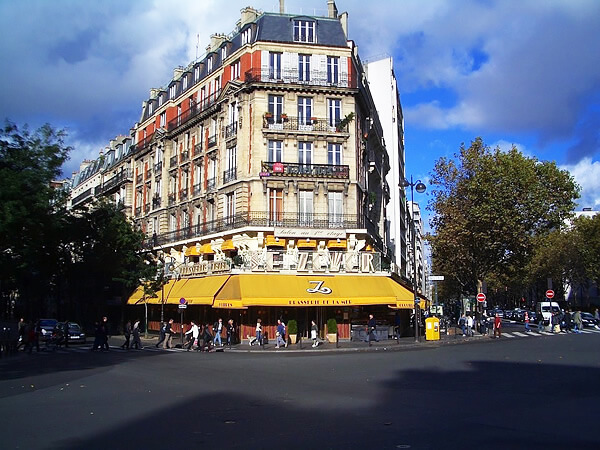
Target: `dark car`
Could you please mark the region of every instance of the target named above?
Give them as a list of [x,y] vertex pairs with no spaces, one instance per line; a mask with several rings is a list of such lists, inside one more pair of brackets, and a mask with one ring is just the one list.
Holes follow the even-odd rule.
[[[69,343],[86,343],[86,337],[85,333],[81,329],[80,325],[74,322],[69,322]],[[57,323],[57,327],[63,335],[64,333],[65,322]]]
[[585,312],[581,312],[581,317],[582,323],[584,327],[594,327],[598,325],[597,321],[591,313]]
[[43,341],[50,340],[51,337],[58,322],[56,319],[40,319],[39,322],[40,333],[39,338]]

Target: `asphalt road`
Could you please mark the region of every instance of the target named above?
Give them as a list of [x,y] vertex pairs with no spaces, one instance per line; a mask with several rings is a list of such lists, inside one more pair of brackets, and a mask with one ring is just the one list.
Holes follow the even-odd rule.
[[383,449],[522,448],[567,449],[600,448],[599,408],[600,402],[600,333],[581,335],[540,336],[515,339],[473,339],[470,343],[426,348],[363,352],[279,353],[194,353],[153,351],[97,353],[68,351],[20,356],[0,359],[0,449],[167,449],[180,448],[299,449]]

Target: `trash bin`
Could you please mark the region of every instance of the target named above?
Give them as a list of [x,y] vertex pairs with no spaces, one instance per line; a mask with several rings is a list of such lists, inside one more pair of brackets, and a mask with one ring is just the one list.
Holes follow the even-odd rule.
[[434,317],[430,317],[425,320],[425,334],[426,340],[431,341],[440,339],[440,325],[439,327],[440,322],[438,318]]

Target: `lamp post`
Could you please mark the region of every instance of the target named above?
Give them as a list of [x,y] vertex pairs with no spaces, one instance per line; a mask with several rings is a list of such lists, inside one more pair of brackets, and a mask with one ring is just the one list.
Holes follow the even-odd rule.
[[410,182],[407,178],[401,186],[405,188],[410,186],[411,190],[411,214],[412,236],[411,243],[412,241],[413,263],[413,282],[414,296],[415,318],[415,342],[420,342],[420,323],[419,314],[420,310],[419,305],[419,299],[417,291],[417,277],[416,254],[416,229],[414,221],[414,193],[413,189],[422,194],[426,189],[426,185],[419,180],[413,181],[413,178],[411,174]]

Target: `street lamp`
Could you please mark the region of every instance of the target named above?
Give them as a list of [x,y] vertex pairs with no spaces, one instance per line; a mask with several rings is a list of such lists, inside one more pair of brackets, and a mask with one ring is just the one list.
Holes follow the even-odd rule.
[[410,186],[411,190],[411,207],[412,241],[413,263],[413,280],[415,317],[415,342],[419,342],[420,338],[419,305],[419,299],[417,291],[417,277],[416,254],[416,230],[414,220],[414,193],[413,189],[417,191],[417,193],[423,193],[426,189],[426,185],[420,180],[413,181],[412,174],[409,182],[406,178],[401,186],[405,188]]

